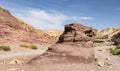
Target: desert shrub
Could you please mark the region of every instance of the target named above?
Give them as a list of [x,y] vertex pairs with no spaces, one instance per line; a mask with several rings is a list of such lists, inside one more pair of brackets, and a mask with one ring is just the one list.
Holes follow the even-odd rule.
[[33,49],[37,49],[37,46],[35,45],[30,45],[30,48]]
[[36,45],[31,44],[29,45],[25,44],[21,44],[20,47],[30,48],[31,49],[38,49]]
[[111,53],[114,55],[119,55],[120,54],[120,50],[118,49],[115,49],[111,50]]
[[0,50],[9,51],[11,50],[9,46],[0,46]]
[[26,44],[22,44],[18,46],[27,48],[30,47]]

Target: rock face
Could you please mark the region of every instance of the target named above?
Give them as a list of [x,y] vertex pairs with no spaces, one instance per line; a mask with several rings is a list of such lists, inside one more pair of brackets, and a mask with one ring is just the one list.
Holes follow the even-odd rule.
[[72,23],[74,24],[65,25],[65,29],[64,33],[60,36],[58,43],[71,42],[83,42],[92,41],[94,36],[95,36],[97,31],[91,27],[87,27],[81,24],[76,24]]
[[64,32],[60,37],[57,43],[49,48],[48,51],[43,54],[44,55],[39,56],[32,60],[27,63],[31,63],[31,61],[36,60],[38,62],[46,61],[53,62],[57,62],[62,63],[60,62],[72,63],[70,62],[75,63],[73,62],[80,63],[92,63],[94,60],[94,53],[92,45],[93,43],[93,39],[96,34],[96,30],[90,27],[83,26],[82,24],[78,24],[75,23],[71,24],[65,25],[65,30]]
[[40,30],[38,30],[30,26],[24,22],[18,19],[13,16],[12,15],[10,12],[5,9],[4,9],[0,7],[0,46],[1,44],[3,45],[10,44],[14,43],[12,44],[16,44],[21,42],[26,43],[39,43],[37,44],[44,43],[51,43],[51,41],[54,42],[52,37],[47,34],[44,32]]

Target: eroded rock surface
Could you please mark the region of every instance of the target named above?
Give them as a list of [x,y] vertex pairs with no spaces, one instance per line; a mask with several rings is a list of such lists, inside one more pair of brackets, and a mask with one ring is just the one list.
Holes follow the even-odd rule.
[[64,33],[60,36],[58,43],[69,42],[85,42],[93,40],[92,36],[93,38],[95,36],[97,31],[91,27],[87,27],[81,24],[73,24],[75,23],[71,24],[65,25],[65,29]]

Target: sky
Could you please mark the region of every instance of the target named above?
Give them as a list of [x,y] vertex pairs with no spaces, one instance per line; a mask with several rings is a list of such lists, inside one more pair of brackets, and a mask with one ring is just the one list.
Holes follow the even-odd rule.
[[81,24],[95,28],[99,30],[102,30],[109,27],[120,27],[120,0],[0,0],[0,6],[10,11],[14,16],[23,20],[30,25],[38,29],[47,30],[64,30],[64,25],[72,23],[81,23]]

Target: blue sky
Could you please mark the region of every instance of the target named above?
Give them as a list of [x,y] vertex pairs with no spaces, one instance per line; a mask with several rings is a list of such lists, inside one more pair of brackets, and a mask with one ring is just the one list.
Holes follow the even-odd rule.
[[36,28],[45,30],[54,29],[59,30],[63,30],[65,24],[74,23],[72,22],[81,23],[85,25],[93,27],[99,30],[101,30],[110,27],[120,27],[120,0],[0,0],[0,6],[1,6],[6,9],[7,9],[15,16],[21,19],[22,19],[29,24]]

